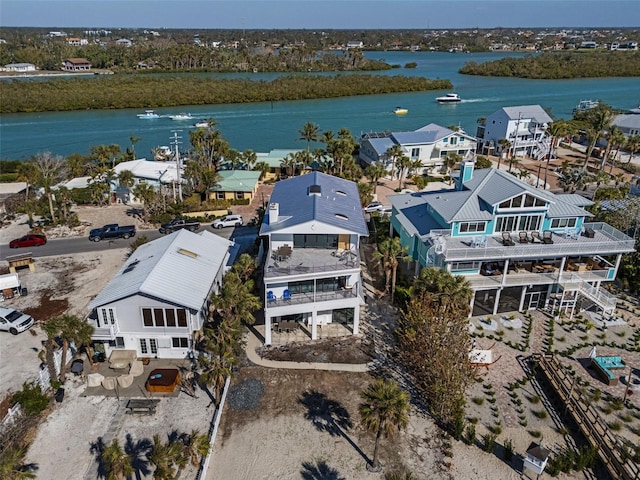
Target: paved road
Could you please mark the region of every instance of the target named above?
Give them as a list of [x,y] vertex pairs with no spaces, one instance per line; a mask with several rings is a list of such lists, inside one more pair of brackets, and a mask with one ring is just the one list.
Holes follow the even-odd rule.
[[[122,248],[126,248],[132,243],[133,239],[123,239],[105,240],[98,242],[89,241],[87,237],[66,237],[68,238],[50,239],[45,246],[14,249],[10,249],[7,243],[0,246],[0,257],[4,260],[8,256],[31,252],[35,258],[40,257],[63,255],[88,252],[101,251],[109,249]],[[247,251],[253,244],[257,235],[257,227],[226,228],[213,230],[210,226],[200,228],[199,232],[205,229],[227,239],[231,238],[236,242],[241,244],[241,252]],[[135,237],[145,236],[151,241],[163,236],[156,230],[138,230]]]

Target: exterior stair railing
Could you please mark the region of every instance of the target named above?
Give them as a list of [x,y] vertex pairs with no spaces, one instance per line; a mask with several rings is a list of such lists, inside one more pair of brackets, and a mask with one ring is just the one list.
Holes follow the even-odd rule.
[[598,454],[602,462],[614,480],[636,480],[640,478],[640,466],[623,453],[625,448],[621,441],[612,434],[609,427],[588,398],[576,386],[577,377],[571,377],[554,356],[535,353],[531,357],[538,365],[558,395],[588,441],[597,448]]

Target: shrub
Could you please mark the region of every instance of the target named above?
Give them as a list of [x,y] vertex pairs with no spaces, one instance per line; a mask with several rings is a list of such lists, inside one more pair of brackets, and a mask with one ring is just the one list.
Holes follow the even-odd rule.
[[484,398],[480,397],[473,397],[472,400],[472,402],[479,406],[483,405],[484,401]]
[[503,446],[504,448],[504,457],[505,461],[509,462],[512,460],[514,453],[514,448],[513,443],[510,439],[506,439]]
[[38,414],[46,408],[49,402],[49,398],[47,394],[43,392],[40,386],[32,383],[25,383],[22,390],[14,394],[12,398],[13,403],[19,403],[22,408],[25,415],[28,416],[33,416]]
[[470,424],[466,426],[462,439],[465,444],[470,445],[474,444],[476,439],[476,428],[474,424]]
[[492,433],[487,434],[482,436],[483,448],[484,451],[490,453],[494,450],[497,437],[497,435],[493,433]]
[[544,410],[532,410],[533,415],[537,418],[540,419],[546,419],[548,415],[546,411]]
[[619,421],[612,421],[614,422],[609,422],[608,425],[610,429],[617,432],[621,430],[622,428],[622,423]]
[[498,435],[503,432],[501,426],[496,424],[497,425],[489,426],[488,429],[489,431],[497,436]]
[[529,433],[532,437],[537,438],[543,437],[542,436],[542,432],[538,430],[530,430]]
[[539,396],[535,395],[530,397],[529,398],[528,400],[533,404],[539,404],[541,400]]

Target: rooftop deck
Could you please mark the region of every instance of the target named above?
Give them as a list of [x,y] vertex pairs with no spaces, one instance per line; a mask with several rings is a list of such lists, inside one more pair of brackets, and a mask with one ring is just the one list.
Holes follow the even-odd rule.
[[275,251],[270,251],[264,274],[265,279],[288,276],[303,276],[320,272],[335,272],[359,270],[360,266],[360,256],[357,250],[338,251],[330,249],[302,248],[294,248],[289,256],[285,258],[279,258]]
[[567,256],[606,255],[632,252],[634,248],[634,240],[606,223],[585,223],[583,227],[594,229],[594,237],[590,238],[581,235],[576,238],[567,238],[564,234],[554,233],[552,237],[553,244],[534,243],[518,244],[518,236],[511,234],[516,245],[510,246],[503,246],[501,235],[487,236],[486,247],[472,247],[472,237],[451,237],[449,230],[432,230],[424,239],[433,242],[436,237],[444,238],[446,251],[442,254],[447,262],[466,260],[482,260],[553,258]]

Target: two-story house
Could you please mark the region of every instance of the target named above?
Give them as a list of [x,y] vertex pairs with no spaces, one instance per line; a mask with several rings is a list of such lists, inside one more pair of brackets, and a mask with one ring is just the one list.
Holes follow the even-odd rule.
[[401,132],[368,133],[362,136],[360,142],[359,157],[363,166],[381,162],[388,170],[392,169],[393,160],[387,154],[388,149],[395,145],[399,145],[404,155],[413,160],[420,160],[422,164],[422,173],[443,167],[445,157],[450,153],[458,154],[464,159],[471,158],[476,150],[476,139],[461,130],[456,131],[431,123],[415,131]]
[[421,267],[437,267],[467,278],[474,292],[470,308],[474,316],[540,308],[551,305],[573,314],[575,308],[596,308],[608,315],[614,312],[616,299],[601,287],[603,282],[610,282],[615,279],[622,255],[634,251],[634,240],[606,223],[588,221],[592,215],[583,208],[593,203],[576,194],[555,194],[534,188],[506,172],[494,169],[474,170],[473,162],[463,162],[455,190],[406,194],[391,196],[392,210],[391,226],[416,263],[416,274]]
[[87,321],[95,328],[91,340],[104,344],[107,355],[114,349],[136,350],[138,357],[173,358],[186,358],[194,347],[193,334],[202,328],[208,316],[211,295],[218,292],[224,275],[230,266],[236,253],[235,243],[207,231],[196,234],[185,230],[181,230],[138,247],[111,280],[88,305],[91,312]]
[[[553,121],[540,105],[523,106],[504,107],[490,115],[485,119],[480,119],[476,133],[479,151],[491,153],[494,151],[514,157],[522,157],[526,156],[537,159],[543,159],[548,152],[550,140],[546,135],[547,126]],[[500,142],[503,138],[509,140],[510,145],[505,152]]]
[[277,182],[271,195],[268,210],[261,225],[260,234],[266,241],[266,258],[264,268],[265,301],[264,306],[265,329],[264,338],[266,346],[271,344],[274,326],[281,330],[283,325],[305,328],[312,340],[319,338],[319,326],[344,326],[344,332],[358,333],[360,308],[364,303],[360,267],[359,239],[368,234],[357,186],[352,182],[315,171],[311,173]]

